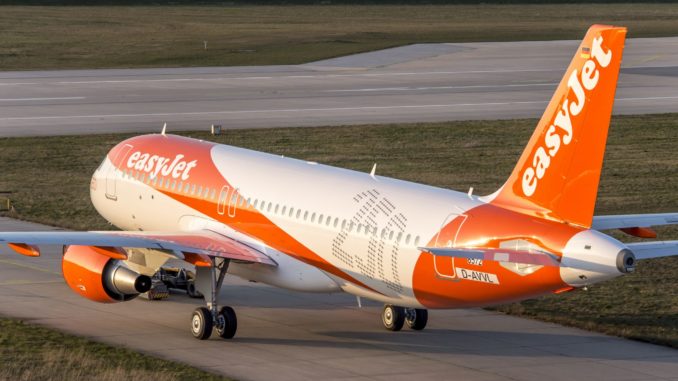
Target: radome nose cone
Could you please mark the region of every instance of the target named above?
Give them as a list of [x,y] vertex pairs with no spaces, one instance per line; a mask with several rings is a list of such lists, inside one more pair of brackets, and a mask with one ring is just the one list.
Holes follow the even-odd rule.
[[635,265],[636,261],[635,256],[632,251],[628,249],[625,249],[620,251],[617,255],[616,265],[619,271],[623,273],[630,273],[635,271]]

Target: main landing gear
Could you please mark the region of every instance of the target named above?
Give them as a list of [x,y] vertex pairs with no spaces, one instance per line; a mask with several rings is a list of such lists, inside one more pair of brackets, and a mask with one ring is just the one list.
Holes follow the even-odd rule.
[[428,311],[425,309],[421,309],[407,308],[386,304],[382,311],[382,321],[385,328],[391,331],[400,331],[405,323],[410,329],[417,330],[423,330],[426,326],[428,318]]
[[[211,267],[198,267],[196,270],[196,284],[205,297],[206,307],[200,307],[195,309],[192,315],[191,322],[191,331],[194,337],[201,340],[205,340],[209,338],[214,330],[219,336],[225,339],[230,339],[234,337],[237,330],[237,319],[234,309],[228,306],[225,306],[219,309],[217,302],[218,295],[231,260],[222,258],[210,257],[211,263]],[[203,290],[209,290],[208,294]]]

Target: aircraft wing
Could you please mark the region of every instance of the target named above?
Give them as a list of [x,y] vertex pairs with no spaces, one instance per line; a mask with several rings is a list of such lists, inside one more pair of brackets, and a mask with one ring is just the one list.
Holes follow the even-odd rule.
[[101,231],[97,232],[77,232],[59,231],[37,232],[12,232],[0,233],[0,242],[6,243],[14,250],[24,255],[39,256],[39,245],[72,245],[91,246],[101,248],[142,248],[160,250],[172,252],[180,259],[190,259],[194,262],[206,256],[226,258],[251,263],[258,263],[273,266],[278,266],[276,262],[263,253],[241,242],[217,233],[207,230],[202,230],[193,232],[178,232],[174,233],[162,232]]
[[678,213],[662,213],[660,214],[641,214],[619,215],[594,216],[592,226],[591,228],[597,230],[621,229],[647,227],[678,224]]
[[474,259],[488,261],[507,262],[512,263],[558,267],[560,266],[560,262],[553,256],[546,253],[522,250],[504,249],[468,248],[432,247],[420,247],[419,250],[438,256],[444,256],[457,258]]
[[673,256],[678,256],[678,241],[657,241],[655,242],[626,243],[626,245],[634,254],[637,259],[646,259]]

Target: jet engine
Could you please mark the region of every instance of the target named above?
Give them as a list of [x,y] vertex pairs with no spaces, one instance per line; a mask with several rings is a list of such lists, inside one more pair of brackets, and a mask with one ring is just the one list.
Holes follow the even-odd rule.
[[574,287],[582,287],[616,277],[634,271],[636,263],[635,255],[622,243],[611,237],[594,230],[587,230],[574,235],[568,242],[563,251],[561,271],[561,278],[568,284]]
[[63,276],[70,288],[83,297],[101,303],[114,303],[131,300],[140,294],[149,291],[151,287],[151,278],[145,275],[141,275],[125,266],[122,261],[103,254],[96,248],[88,246],[74,246],[65,246],[62,262]]

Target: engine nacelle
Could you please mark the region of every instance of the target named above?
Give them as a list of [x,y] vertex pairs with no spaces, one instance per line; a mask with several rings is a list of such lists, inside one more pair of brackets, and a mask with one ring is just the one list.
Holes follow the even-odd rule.
[[139,274],[123,265],[121,261],[102,254],[89,246],[73,246],[65,247],[62,263],[63,276],[69,286],[78,294],[88,299],[102,303],[113,303],[130,300],[142,293],[149,291],[151,287],[151,277]]
[[582,287],[610,279],[631,272],[635,271],[635,256],[625,245],[613,238],[594,230],[587,230],[574,235],[563,250],[560,273],[563,280],[572,287]]

